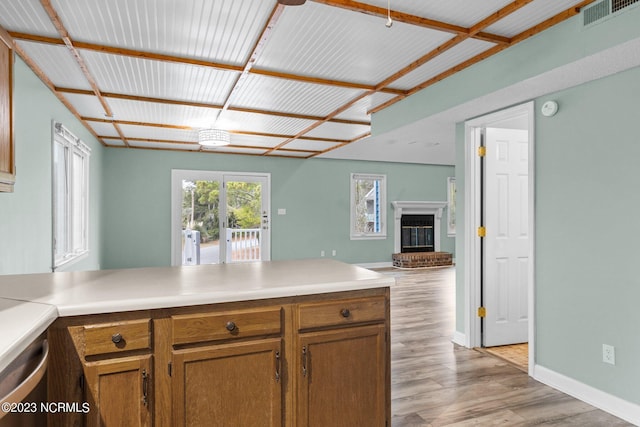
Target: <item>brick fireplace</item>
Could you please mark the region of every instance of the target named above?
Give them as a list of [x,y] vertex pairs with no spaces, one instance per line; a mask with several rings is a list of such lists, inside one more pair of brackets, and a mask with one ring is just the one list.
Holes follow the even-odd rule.
[[394,209],[394,252],[392,258],[394,267],[405,268],[413,268],[452,265],[452,254],[440,251],[440,239],[441,221],[443,210],[447,203],[443,202],[419,201],[396,201],[391,203]]

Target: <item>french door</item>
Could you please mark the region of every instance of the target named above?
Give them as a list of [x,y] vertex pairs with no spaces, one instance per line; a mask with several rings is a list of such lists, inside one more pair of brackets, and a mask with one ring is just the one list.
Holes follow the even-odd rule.
[[270,259],[270,178],[269,174],[233,173],[206,171],[172,170],[172,265],[189,265],[263,261]]

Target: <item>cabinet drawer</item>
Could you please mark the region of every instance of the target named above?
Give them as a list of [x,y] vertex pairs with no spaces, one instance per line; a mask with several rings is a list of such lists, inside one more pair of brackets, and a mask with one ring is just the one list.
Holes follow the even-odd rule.
[[109,323],[85,325],[83,328],[85,347],[85,356],[119,352],[134,350],[147,349],[151,349],[150,334],[150,319],[137,320]]
[[282,329],[281,310],[280,306],[260,309],[233,311],[205,314],[181,315],[172,316],[173,340],[173,345],[240,338],[257,336],[280,335]]
[[306,329],[330,326],[335,326],[377,321],[384,321],[386,313],[385,297],[381,296],[371,298],[349,299],[334,301],[300,304],[298,307],[299,329]]

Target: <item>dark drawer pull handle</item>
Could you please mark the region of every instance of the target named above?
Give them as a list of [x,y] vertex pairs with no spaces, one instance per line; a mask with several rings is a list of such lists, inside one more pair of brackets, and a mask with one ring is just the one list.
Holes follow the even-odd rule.
[[119,333],[117,333],[112,335],[111,339],[114,344],[118,344],[122,342],[123,340],[123,336]]
[[344,318],[348,318],[350,315],[351,314],[349,309],[345,308],[343,309],[342,309],[340,313]]
[[225,326],[228,331],[231,332],[235,331],[237,327],[235,323],[232,321],[228,321]]

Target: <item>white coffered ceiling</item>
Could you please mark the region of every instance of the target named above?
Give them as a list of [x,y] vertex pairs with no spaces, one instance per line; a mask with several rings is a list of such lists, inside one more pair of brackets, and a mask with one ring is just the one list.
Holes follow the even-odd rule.
[[[309,0],[302,6],[282,6],[274,0],[25,0],[0,2],[0,26],[14,38],[17,52],[106,147],[200,151],[308,158],[319,156],[339,158],[392,159],[381,153],[366,153],[373,148],[357,142],[370,139],[370,115],[444,78],[578,13],[591,0],[391,0],[393,27],[386,28],[387,0]],[[420,163],[453,163],[451,143],[414,140],[417,132],[412,128],[386,137],[384,143],[375,145],[377,151],[391,150],[400,157],[392,161],[417,161],[413,151],[421,150]],[[230,131],[231,146],[204,150],[197,142],[197,131],[210,126]],[[433,158],[423,156],[425,151],[432,150]],[[395,143],[404,142],[403,154]]]

